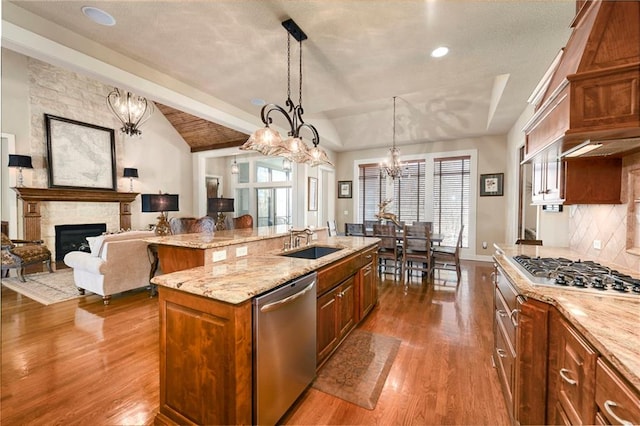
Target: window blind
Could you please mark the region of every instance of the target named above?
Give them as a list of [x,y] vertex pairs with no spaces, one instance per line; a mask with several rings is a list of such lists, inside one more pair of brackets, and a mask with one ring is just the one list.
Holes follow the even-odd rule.
[[455,246],[460,227],[464,225],[462,247],[468,247],[468,237],[470,177],[470,156],[439,158],[434,159],[433,217],[433,232],[445,235],[442,245]]

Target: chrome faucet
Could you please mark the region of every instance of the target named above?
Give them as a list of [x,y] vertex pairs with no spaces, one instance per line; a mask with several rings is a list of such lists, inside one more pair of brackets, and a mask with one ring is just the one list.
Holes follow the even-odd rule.
[[307,227],[303,229],[299,230],[295,230],[292,226],[289,231],[289,241],[288,248],[285,241],[285,250],[289,248],[291,249],[296,248],[300,246],[300,238],[305,235],[306,238],[306,245],[310,245],[310,237],[315,233],[311,228]]

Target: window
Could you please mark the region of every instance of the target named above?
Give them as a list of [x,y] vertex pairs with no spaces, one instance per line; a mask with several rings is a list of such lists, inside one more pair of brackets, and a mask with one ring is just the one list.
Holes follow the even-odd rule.
[[442,245],[454,246],[461,226],[464,225],[462,247],[469,247],[469,241],[468,235],[469,227],[470,195],[470,156],[462,156],[460,157],[438,158],[434,159],[433,192],[433,232],[445,235]]
[[395,214],[399,221],[410,224],[416,221],[425,221],[425,160],[417,160],[406,163],[403,169],[403,176],[399,179],[392,180],[381,177],[379,164],[364,164],[359,166],[359,195],[360,199],[358,216],[358,220],[361,224],[365,220],[376,220],[375,215],[379,210],[379,204],[386,199],[392,199],[393,203],[388,206],[386,211]]

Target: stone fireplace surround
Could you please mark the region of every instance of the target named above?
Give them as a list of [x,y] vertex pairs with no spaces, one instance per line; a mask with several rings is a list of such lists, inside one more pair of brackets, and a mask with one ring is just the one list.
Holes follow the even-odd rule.
[[55,258],[55,225],[103,222],[107,223],[107,231],[112,232],[131,228],[131,204],[138,195],[138,193],[103,190],[47,188],[35,188],[15,187],[14,189],[22,203],[22,215],[24,234],[24,239],[31,240],[43,240],[52,252],[52,257]]

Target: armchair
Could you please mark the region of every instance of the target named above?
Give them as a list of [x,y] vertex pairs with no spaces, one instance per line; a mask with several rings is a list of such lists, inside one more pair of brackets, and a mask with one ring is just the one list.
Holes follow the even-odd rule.
[[15,240],[10,240],[3,232],[1,235],[1,247],[2,253],[1,268],[3,277],[8,275],[10,269],[16,269],[18,278],[23,282],[26,282],[24,275],[24,267],[30,265],[44,262],[49,272],[53,272],[51,265],[51,252],[43,243],[43,241]]

